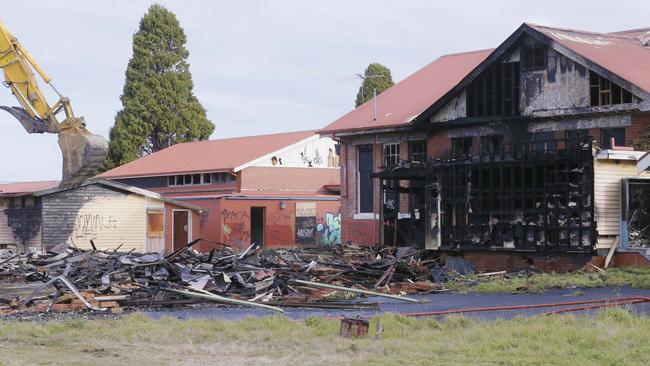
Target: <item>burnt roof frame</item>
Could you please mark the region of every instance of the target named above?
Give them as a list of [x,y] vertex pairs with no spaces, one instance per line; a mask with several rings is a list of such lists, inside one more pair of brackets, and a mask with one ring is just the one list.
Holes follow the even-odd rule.
[[641,88],[592,61],[584,57],[555,41],[550,37],[526,23],[523,23],[482,62],[477,66],[456,85],[424,111],[417,116],[410,124],[415,126],[426,125],[430,123],[430,119],[436,113],[446,106],[450,101],[464,90],[480,75],[491,65],[498,60],[518,42],[524,33],[539,42],[551,48],[575,62],[590,70],[595,72],[624,88],[629,90],[632,94],[646,101],[650,101],[650,94]]

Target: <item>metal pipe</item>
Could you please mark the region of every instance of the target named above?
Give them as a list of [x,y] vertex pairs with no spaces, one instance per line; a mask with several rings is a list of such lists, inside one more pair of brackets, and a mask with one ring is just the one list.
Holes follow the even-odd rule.
[[276,307],[258,303],[239,300],[219,296],[203,290],[194,289],[194,291],[182,290],[175,289],[169,288],[162,288],[162,290],[183,295],[205,299],[210,300],[217,302],[240,305],[246,306],[263,308],[273,310],[284,314],[284,310]]
[[301,280],[297,280],[295,279],[290,282],[301,284],[308,286],[319,287],[339,290],[344,291],[369,295],[374,296],[389,298],[398,300],[410,302],[421,303],[430,302],[427,300],[421,300],[397,295],[387,294],[371,291],[351,288],[321,283],[309,281]]
[[[520,305],[503,306],[476,308],[470,308],[454,309],[438,311],[423,312],[400,314],[396,314],[396,316],[403,317],[418,317],[435,316],[457,314],[468,313],[500,311],[533,309],[553,307],[558,307],[576,305],[587,305],[580,307],[575,307],[546,312],[540,315],[551,315],[563,312],[579,311],[593,309],[650,302],[650,297],[626,297],[622,298],[614,298],[564,302]],[[326,317],[325,320],[340,320],[344,317]]]
[[48,286],[53,284],[54,282],[59,281],[66,285],[81,301],[87,308],[97,311],[104,311],[108,309],[102,308],[91,305],[72,283],[64,276],[58,276],[54,278],[43,284],[34,290],[31,295],[26,298],[20,303],[19,308],[23,307],[38,293]]

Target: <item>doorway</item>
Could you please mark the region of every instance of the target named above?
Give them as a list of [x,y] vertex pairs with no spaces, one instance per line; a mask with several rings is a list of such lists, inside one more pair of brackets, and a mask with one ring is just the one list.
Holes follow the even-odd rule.
[[251,243],[264,244],[264,225],[265,207],[251,207],[250,219],[251,221]]
[[184,246],[191,241],[191,234],[189,216],[189,211],[185,210],[173,210],[172,225],[173,233],[173,237],[172,250],[176,250]]

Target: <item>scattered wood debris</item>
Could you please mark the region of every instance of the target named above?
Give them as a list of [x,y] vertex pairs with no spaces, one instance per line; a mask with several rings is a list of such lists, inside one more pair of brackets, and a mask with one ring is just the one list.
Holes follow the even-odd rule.
[[[199,239],[166,256],[156,253],[145,254],[112,250],[87,250],[61,245],[44,254],[16,255],[8,252],[0,253],[0,280],[11,284],[6,291],[0,288],[0,313],[6,314],[28,312],[71,311],[89,309],[94,311],[119,313],[125,307],[186,305],[208,302],[230,305],[256,307],[282,312],[284,307],[348,308],[357,309],[376,308],[377,304],[360,301],[359,296],[382,296],[405,301],[419,301],[403,295],[421,292],[428,293],[443,290],[443,285],[432,281],[432,271],[435,261],[423,260],[423,253],[411,248],[367,248],[345,245],[278,250],[265,250],[259,245],[252,245],[240,254],[222,244],[208,253],[201,253],[192,249],[192,245],[204,239]],[[338,293],[352,293],[356,301],[342,301]]]

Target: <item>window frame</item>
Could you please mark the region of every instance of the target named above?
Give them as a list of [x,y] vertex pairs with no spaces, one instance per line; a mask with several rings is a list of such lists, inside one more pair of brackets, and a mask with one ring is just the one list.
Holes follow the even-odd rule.
[[[625,146],[626,132],[624,127],[617,127],[613,128],[601,128],[601,147],[606,150],[608,149],[612,149],[610,138],[613,137],[615,138],[615,146],[621,146]],[[622,139],[622,144],[620,145],[617,142],[617,136],[615,135],[616,131],[622,133],[621,137]],[[606,133],[609,133],[608,137],[605,136]]]
[[[547,61],[548,55],[547,56],[548,49],[545,45],[539,42],[533,42],[522,45],[520,58],[521,62],[521,71],[530,71],[541,70],[546,69],[547,65]],[[531,54],[530,59],[531,63],[529,64],[526,62],[529,60],[528,55]],[[541,64],[537,62],[539,57],[541,57]]]
[[617,84],[595,72],[589,69],[589,84],[590,106],[592,107],[618,105],[619,104],[628,104],[634,102],[634,98],[631,92]]
[[[474,138],[470,136],[468,137],[453,137],[451,140],[451,153],[452,157],[458,157],[471,156],[473,153],[473,142]],[[462,151],[458,151],[460,146],[462,147]]]
[[[498,154],[504,152],[504,134],[494,134],[492,135],[486,135],[480,136],[479,143],[479,147],[481,154]],[[495,141],[498,141],[498,144],[494,144]]]
[[410,162],[427,162],[427,140],[414,140],[412,141],[408,141],[408,154]]
[[184,174],[180,174],[167,176],[167,187],[192,186],[219,184],[229,184],[236,183],[237,179],[236,176],[228,172],[218,172],[214,173],[204,173]]
[[400,156],[400,145],[399,141],[398,143],[387,143],[383,144],[383,151],[382,160],[385,167],[393,167],[399,165],[400,161],[401,161]]

